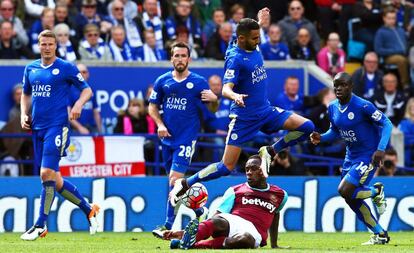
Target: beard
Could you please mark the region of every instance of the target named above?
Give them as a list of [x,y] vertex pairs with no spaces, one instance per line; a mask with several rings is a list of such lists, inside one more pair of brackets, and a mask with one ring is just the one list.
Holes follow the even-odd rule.
[[183,72],[187,69],[188,65],[188,63],[185,64],[183,63],[179,64],[176,64],[174,67],[175,71],[179,72],[177,73],[181,73]]

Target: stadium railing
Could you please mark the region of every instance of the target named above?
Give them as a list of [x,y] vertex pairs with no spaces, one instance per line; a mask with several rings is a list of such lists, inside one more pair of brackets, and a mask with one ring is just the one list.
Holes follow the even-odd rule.
[[[327,175],[335,175],[335,169],[342,165],[343,159],[300,153],[294,151],[291,152],[292,156],[302,159],[306,167],[313,168],[327,168]],[[156,134],[134,134],[129,136],[140,136],[153,141],[154,145],[154,161],[146,161],[144,166],[153,168],[153,175],[162,175],[162,163],[160,147],[160,140]],[[212,142],[198,141],[195,147],[209,148],[207,149],[217,150],[224,149],[224,145],[219,145]],[[34,164],[34,159],[27,159],[23,160],[19,159],[20,160],[0,160],[0,164]],[[31,134],[10,134],[0,133],[0,139],[9,138],[31,138]],[[196,171],[210,164],[213,161],[205,161],[201,162],[193,162],[190,171]],[[223,135],[208,133],[201,133],[197,136],[202,139],[211,139],[219,137],[223,139]],[[407,144],[406,149],[410,150],[414,145],[414,135],[406,135],[405,138]],[[249,154],[253,154],[257,153],[258,148],[248,147],[244,147],[242,151]],[[414,172],[414,168],[410,167],[404,167],[398,166],[398,169],[408,172]],[[75,136],[99,136],[97,135],[72,135]],[[235,171],[234,174],[240,174],[240,171]],[[115,136],[113,135],[98,135],[101,136]]]

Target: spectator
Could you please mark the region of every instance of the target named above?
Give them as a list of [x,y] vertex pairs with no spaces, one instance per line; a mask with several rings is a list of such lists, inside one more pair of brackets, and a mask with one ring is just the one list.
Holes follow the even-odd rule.
[[203,26],[210,21],[213,16],[214,16],[214,12],[216,9],[221,7],[221,0],[195,0],[195,6],[197,11],[199,15],[199,20],[201,21],[201,25]]
[[245,10],[243,6],[243,5],[238,4],[234,4],[230,9],[230,11],[228,15],[229,18],[230,16],[229,22],[232,24],[233,28],[233,33],[236,33],[237,24],[241,21],[240,20],[244,18],[245,16]]
[[110,18],[112,25],[120,25],[124,27],[125,33],[129,46],[134,50],[136,50],[143,45],[141,32],[137,26],[135,21],[126,17],[124,13],[124,3],[120,0],[114,0],[110,3],[112,3],[112,7],[111,11]]
[[131,99],[128,104],[128,107],[126,111],[120,111],[117,120],[117,124],[114,130],[114,133],[132,134],[135,133],[151,133],[151,134],[155,133],[155,125],[148,114],[145,107],[144,100],[140,99]]
[[384,62],[387,64],[397,64],[398,70],[401,80],[402,85],[405,87],[409,87],[408,61],[406,57],[407,49],[407,39],[404,31],[401,27],[396,27],[396,14],[395,10],[391,9],[384,10],[383,17],[384,25],[378,30],[375,36],[375,41],[374,45],[375,49],[379,56],[384,58]]
[[42,16],[45,9],[46,8],[52,9],[52,11],[55,7],[55,1],[53,0],[41,0],[43,1],[35,0],[24,0],[25,11],[27,15],[26,14],[24,19],[25,25],[25,27],[29,27],[32,26],[33,22],[37,20]]
[[156,47],[159,49],[164,49],[164,45],[166,36],[165,27],[163,21],[158,13],[157,0],[144,0],[143,7],[144,10],[141,16],[137,19],[138,27],[143,31],[151,30],[154,32],[156,41]]
[[100,60],[107,61],[112,60],[112,56],[109,48],[105,43],[102,38],[99,37],[99,28],[94,24],[86,24],[84,31],[84,37],[81,42],[78,50],[82,60]]
[[20,117],[21,113],[20,106],[20,101],[22,93],[22,85],[20,82],[13,87],[12,95],[14,103],[13,107],[9,110],[9,115],[8,113],[9,121],[17,117]]
[[309,173],[305,170],[307,170],[304,165],[302,161],[296,158],[292,157],[289,151],[289,149],[285,149],[277,154],[274,158],[270,166],[269,173],[269,175],[279,175],[294,176],[305,175]]
[[354,38],[352,39],[363,42],[366,46],[366,51],[373,51],[374,47],[374,41],[375,35],[380,26],[381,22],[381,10],[379,5],[372,0],[364,0],[361,2],[357,2],[353,7],[352,14],[354,18],[359,18],[360,22],[355,26],[354,31]]
[[318,101],[318,105],[316,107],[312,108],[310,112],[309,113],[309,118],[315,125],[315,131],[318,132],[325,132],[329,129],[330,123],[327,110],[329,103],[333,101],[336,98],[334,93],[332,89],[327,87],[328,88],[324,88],[319,91],[317,97]]
[[16,36],[14,36],[13,25],[9,20],[3,20],[0,24],[0,59],[20,59],[24,58],[29,59],[35,58],[34,57],[33,53],[18,40]]
[[78,45],[76,41],[72,41],[70,37],[70,30],[69,26],[65,23],[61,23],[57,25],[56,25],[53,30],[56,35],[58,43],[57,44],[57,56],[63,59],[68,61],[73,62],[79,59],[80,59],[80,55],[78,53]]
[[124,30],[123,26],[117,25],[112,27],[111,32],[111,39],[109,43],[109,47],[112,55],[113,60],[117,62],[124,62],[137,61],[138,59],[138,50],[130,46],[126,38],[125,30]]
[[171,45],[172,45],[177,42],[183,42],[190,46],[190,51],[191,59],[194,60],[198,59],[201,54],[200,48],[198,47],[194,47],[189,44],[190,37],[188,29],[184,26],[179,26],[181,27],[177,27],[176,31],[177,33],[177,37],[175,41],[170,41],[166,44],[168,51],[166,52],[171,53]]
[[328,37],[326,47],[322,48],[319,52],[317,56],[317,62],[320,67],[326,72],[332,76],[333,76],[340,72],[343,72],[345,68],[345,58],[346,60],[345,52],[339,47],[340,41],[339,35],[336,33],[330,33]]
[[148,30],[144,32],[145,40],[146,41],[142,47],[138,49],[138,57],[141,61],[146,62],[154,62],[167,60],[167,54],[165,50],[163,49],[157,48],[155,34],[152,30]]
[[376,92],[374,99],[374,103],[378,109],[382,111],[391,121],[395,125],[393,126],[398,126],[402,119],[404,115],[405,106],[406,98],[403,92],[397,89],[398,84],[398,80],[395,74],[391,72],[384,75],[383,80],[383,91]]
[[[96,96],[92,96],[83,106],[81,116],[76,120],[71,120],[70,122],[74,130],[80,134],[103,133],[102,126],[102,122],[100,113],[100,109],[97,103]],[[81,63],[78,63],[77,67],[83,78],[89,83],[89,79],[90,75],[87,66]],[[71,91],[71,95],[69,97],[69,110],[73,106],[80,94],[79,90],[73,87],[72,87]]]
[[[196,18],[191,15],[192,5],[192,1],[188,0],[178,0],[176,6],[174,15],[167,18],[165,22],[168,38],[170,43],[178,38],[179,34],[178,28],[183,27],[187,29],[186,35],[188,38],[186,43],[191,47],[198,51],[201,50],[202,41],[201,34],[201,28],[200,24]],[[185,36],[183,35],[184,29],[179,32],[182,32],[181,36]],[[193,60],[195,55],[192,55]]]
[[29,32],[30,36],[30,43],[32,51],[35,55],[40,56],[40,52],[38,44],[38,36],[42,31],[46,29],[53,30],[55,23],[54,10],[50,8],[44,8],[41,15],[40,20],[35,21],[32,26]]
[[293,111],[301,115],[304,115],[304,97],[303,95],[299,93],[299,86],[300,88],[299,79],[294,76],[290,76],[286,78],[284,86],[284,92],[279,94],[274,104],[278,107],[282,108],[283,109]]
[[[122,4],[123,4],[124,12],[125,17],[129,20],[132,20],[138,16],[138,7],[136,3],[134,1],[130,0],[121,0]],[[115,1],[113,1],[108,4],[107,9],[108,13],[111,13],[113,8],[112,6],[114,2]]]
[[353,92],[358,96],[362,97],[366,99],[371,100],[376,92],[382,90],[382,84],[383,72],[378,67],[378,57],[376,53],[371,51],[365,54],[364,58],[363,65],[354,72],[352,76],[352,79],[354,86]]
[[209,85],[210,89],[218,98],[217,102],[212,102],[208,104],[208,108],[210,112],[214,113],[214,117],[213,121],[209,123],[210,128],[214,129],[214,132],[218,134],[227,134],[228,129],[228,125],[230,121],[229,115],[230,113],[230,107],[232,101],[226,98],[221,96],[222,88],[222,80],[220,76],[216,75],[212,75],[208,80]]
[[414,99],[413,97],[408,100],[405,111],[404,117],[399,126],[398,127],[403,133],[404,135],[405,149],[405,166],[413,167],[414,163],[414,151]]
[[[309,34],[309,40],[313,41],[311,47],[314,52],[319,51],[320,45],[320,38],[314,25],[310,21],[303,17],[304,12],[304,8],[301,2],[297,0],[294,0],[290,2],[288,9],[289,15],[284,18],[278,23],[281,28],[282,32],[282,40],[287,42],[289,44],[294,44],[300,29],[305,27]],[[293,59],[293,55],[291,54],[291,55]]]
[[269,37],[269,41],[265,43],[260,45],[260,48],[264,59],[267,60],[289,60],[290,58],[289,49],[287,45],[282,42],[281,41],[281,31],[280,27],[276,24],[272,24],[269,28],[269,32],[268,33]]
[[109,32],[111,27],[111,22],[106,19],[101,15],[97,13],[97,0],[82,0],[81,13],[78,14],[75,19],[77,39],[79,40],[83,37],[84,29],[87,24],[95,24],[98,28],[99,33],[105,34]]
[[17,38],[21,45],[26,46],[28,45],[29,39],[27,35],[27,33],[23,26],[23,24],[20,18],[15,15],[15,5],[13,1],[11,0],[1,0],[0,5],[0,22],[4,21],[2,20],[7,20],[13,23],[13,36]]
[[290,43],[289,48],[290,56],[294,59],[301,60],[314,61],[316,56],[316,52],[313,47],[311,43],[311,36],[309,32],[306,28],[300,28],[298,31],[296,40],[291,44]]
[[346,45],[348,37],[347,28],[348,21],[352,15],[352,8],[356,1],[357,0],[334,0],[336,1],[328,0],[314,0],[317,6],[318,16],[318,24],[320,28],[320,34],[322,38],[327,38],[330,33],[337,31],[343,45]]
[[406,31],[410,31],[410,21],[412,20],[413,10],[413,5],[412,1],[392,0],[390,1],[386,1],[386,5],[385,8],[390,7],[394,8],[396,10],[397,18],[397,26],[401,28]]
[[217,60],[224,60],[224,58],[228,45],[229,44],[232,37],[232,27],[231,23],[227,22],[221,24],[218,31],[210,38],[207,44],[205,52],[205,57],[207,58],[211,58]]
[[212,20],[208,20],[204,26],[203,28],[203,32],[202,34],[204,43],[206,44],[209,38],[216,32],[218,27],[226,21],[226,18],[224,10],[220,8],[216,9],[215,9],[212,16]]
[[390,176],[388,177],[406,175],[397,169],[398,159],[398,155],[395,149],[391,148],[390,148],[386,150],[385,149],[385,154],[383,160],[383,162],[376,172],[374,176]]
[[76,25],[73,20],[73,17],[69,16],[69,10],[67,5],[66,2],[61,2],[56,5],[55,12],[55,24],[59,24],[63,23],[67,25],[70,29],[69,32],[70,30],[69,34],[71,38],[76,38],[76,30],[74,29],[76,26]]

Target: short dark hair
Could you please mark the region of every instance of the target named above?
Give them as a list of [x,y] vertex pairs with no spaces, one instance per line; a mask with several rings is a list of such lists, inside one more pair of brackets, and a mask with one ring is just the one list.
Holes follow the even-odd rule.
[[259,160],[261,163],[262,159],[260,156],[261,155],[256,154],[251,156],[248,158],[248,160],[255,159]]
[[394,7],[390,6],[389,6],[385,8],[384,9],[382,15],[384,17],[389,13],[395,13],[393,14],[397,13],[396,9]]
[[398,155],[396,151],[393,147],[391,147],[385,150],[385,155],[395,156],[399,156]]
[[345,83],[348,85],[353,85],[351,74],[350,76],[349,74],[345,72],[341,72],[337,74],[336,74],[333,80],[333,84],[334,83],[338,82]]
[[238,25],[236,31],[237,36],[244,35],[242,36],[246,36],[253,30],[259,30],[260,28],[260,27],[257,21],[253,19],[249,18],[243,18]]
[[173,52],[175,48],[186,48],[188,53],[188,57],[190,57],[190,47],[188,46],[189,45],[183,42],[178,42],[174,43],[171,47],[171,56],[173,56]]

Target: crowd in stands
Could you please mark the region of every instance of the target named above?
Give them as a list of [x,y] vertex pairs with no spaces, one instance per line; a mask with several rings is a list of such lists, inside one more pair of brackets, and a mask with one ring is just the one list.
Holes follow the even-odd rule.
[[[371,101],[390,118],[395,127],[407,135],[414,135],[414,28],[414,1],[390,0],[320,0],[308,1],[260,0],[111,0],[23,0],[0,0],[0,59],[33,59],[40,56],[36,38],[43,29],[53,30],[57,36],[58,42],[57,56],[72,62],[83,60],[123,62],[141,61],[146,63],[169,60],[169,48],[175,42],[181,41],[190,44],[192,59],[205,59],[224,60],[226,49],[231,40],[237,24],[244,17],[255,17],[258,10],[264,7],[270,7],[271,18],[265,21],[260,31],[261,51],[265,60],[274,61],[304,60],[312,61],[331,76],[345,70],[347,62],[357,62],[362,65],[352,73],[355,94]],[[306,97],[299,93],[299,80],[295,77],[288,77],[285,81],[285,91],[272,104],[294,111],[313,120],[318,131],[325,132],[329,126],[326,111],[327,105],[335,96],[329,88],[321,90],[316,97]],[[126,134],[137,133],[157,133],[154,124],[146,113],[146,100],[130,100],[127,110],[120,112],[114,132]],[[226,134],[230,101],[221,97],[217,104],[210,106],[206,117],[210,123],[203,126],[206,132]],[[94,133],[104,133],[95,101],[88,106],[87,120],[73,122],[73,129],[81,134]],[[303,170],[304,165],[298,165],[288,151],[285,160],[277,159],[272,166],[279,168],[275,173],[292,175],[310,173]],[[334,143],[328,146],[305,147],[309,152],[342,158],[344,150],[343,143]],[[209,82],[213,91],[221,89],[221,77],[212,75]],[[405,155],[405,165],[414,167],[413,154],[408,150]],[[16,106],[12,108],[10,115],[20,115],[17,99]],[[81,63],[78,67],[83,75],[88,75],[87,67]],[[222,145],[223,138],[217,138],[214,142]],[[16,97],[20,89],[17,85],[13,91]],[[405,144],[414,146],[414,138]],[[363,47],[356,51],[355,42]],[[285,169],[294,166],[290,171]]]

